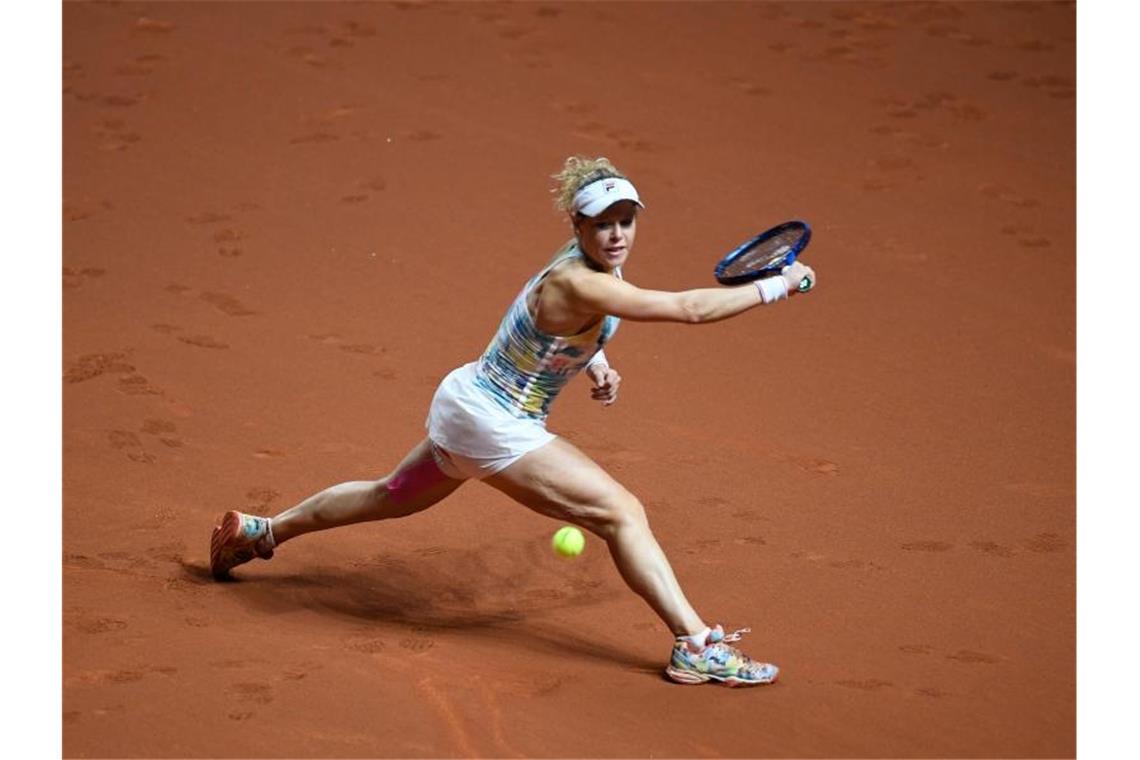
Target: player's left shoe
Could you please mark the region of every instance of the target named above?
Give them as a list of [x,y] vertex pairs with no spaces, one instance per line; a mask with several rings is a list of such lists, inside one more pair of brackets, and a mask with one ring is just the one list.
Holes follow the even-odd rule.
[[671,661],[665,672],[668,677],[675,682],[684,684],[719,683],[730,687],[769,684],[777,679],[779,670],[775,665],[754,661],[730,644],[740,640],[743,634],[749,632],[748,627],[726,635],[721,625],[717,625],[709,634],[703,647],[695,646],[684,639],[677,639],[674,646]]
[[223,517],[220,524],[214,527],[211,538],[210,557],[211,574],[217,579],[227,578],[232,568],[256,558],[269,559],[273,556],[272,540],[268,518],[229,510]]

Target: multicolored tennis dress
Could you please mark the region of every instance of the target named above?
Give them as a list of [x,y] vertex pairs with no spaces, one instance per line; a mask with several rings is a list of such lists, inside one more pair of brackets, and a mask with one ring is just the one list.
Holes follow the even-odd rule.
[[612,337],[621,320],[606,315],[577,334],[566,336],[549,335],[538,328],[528,305],[530,293],[554,268],[584,255],[573,240],[561,249],[546,267],[529,280],[512,303],[480,359],[452,371],[438,386],[426,422],[428,435],[437,450],[437,461],[445,473],[453,477],[485,477],[505,468],[524,455],[557,437],[547,431],[545,424],[552,403],[568,382],[581,371]]

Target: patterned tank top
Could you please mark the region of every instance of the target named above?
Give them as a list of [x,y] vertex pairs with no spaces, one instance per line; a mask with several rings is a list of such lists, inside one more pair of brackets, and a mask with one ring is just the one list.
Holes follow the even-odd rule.
[[[518,416],[546,419],[551,404],[563,388],[612,337],[620,322],[619,318],[607,315],[581,332],[570,336],[556,336],[543,332],[537,327],[528,307],[528,297],[533,289],[552,269],[566,261],[584,256],[572,240],[554,256],[552,262],[528,281],[511,305],[478,363],[475,383],[503,406]],[[614,274],[621,277],[620,267]]]

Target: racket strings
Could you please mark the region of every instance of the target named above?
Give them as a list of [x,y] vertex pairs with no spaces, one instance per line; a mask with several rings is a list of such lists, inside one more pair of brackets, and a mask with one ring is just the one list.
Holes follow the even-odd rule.
[[755,247],[745,252],[730,264],[726,270],[726,274],[732,276],[763,269],[777,262],[794,250],[796,244],[802,236],[802,232],[798,230],[788,230],[758,243]]

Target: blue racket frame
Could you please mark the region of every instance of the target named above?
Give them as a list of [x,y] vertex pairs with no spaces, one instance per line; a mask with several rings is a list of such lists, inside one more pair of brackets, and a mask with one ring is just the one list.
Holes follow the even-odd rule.
[[[739,285],[757,280],[792,264],[810,241],[812,233],[810,225],[804,220],[791,220],[767,230],[747,241],[723,257],[714,270],[714,275],[718,282],[724,285]],[[742,274],[731,276],[724,274],[731,264],[761,243],[790,229],[800,229],[803,234],[790,251],[780,259],[774,261],[762,268]]]

